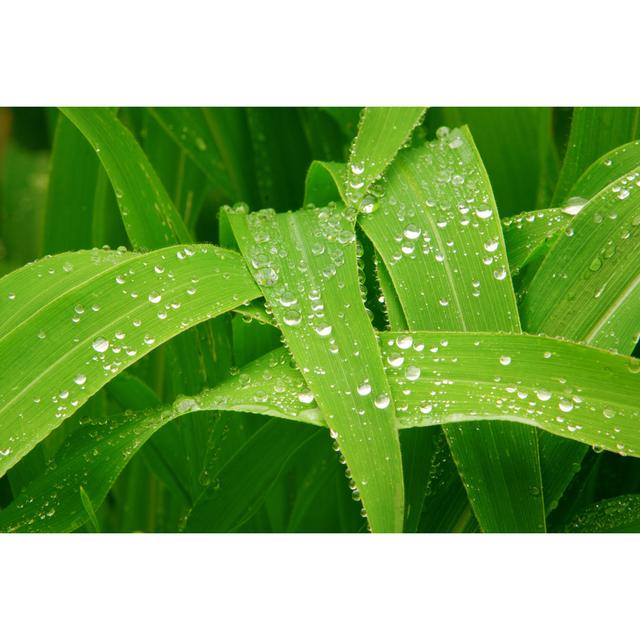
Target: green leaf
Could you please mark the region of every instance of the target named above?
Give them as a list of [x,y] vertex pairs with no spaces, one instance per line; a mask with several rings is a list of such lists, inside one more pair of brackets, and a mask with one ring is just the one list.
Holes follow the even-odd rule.
[[42,241],[43,213],[48,181],[48,153],[28,151],[10,143],[3,152],[1,165],[2,171],[2,190],[0,204],[0,254],[4,257],[5,253],[11,261],[21,264],[39,257]]
[[[632,178],[637,172],[625,175],[600,192],[582,208],[569,228],[570,232],[562,235],[547,255],[529,286],[521,308],[524,325],[527,331],[557,335],[630,354],[637,341],[638,326],[636,320],[640,311],[639,268],[637,244],[640,221],[637,202],[638,190]],[[546,437],[541,440],[541,452],[544,462],[545,488],[551,507],[555,505],[567,486],[585,452],[584,447]]]
[[[634,422],[640,414],[636,399],[640,383],[640,361],[597,348],[538,335],[477,332],[381,332],[379,336],[386,372],[396,405],[399,429],[458,422],[502,420],[528,424],[560,436],[606,450],[640,457],[640,431]],[[202,408],[254,412],[320,425],[326,423],[321,414],[298,399],[305,378],[291,363],[285,349],[278,349],[254,361],[217,387],[199,394],[196,404]],[[460,430],[489,431],[493,424],[460,425]]]
[[409,140],[412,132],[422,119],[426,109],[419,107],[370,107],[363,110],[359,125],[358,134],[351,147],[348,174],[346,178],[345,192],[349,203],[358,204],[367,195],[371,187],[381,176],[400,150]]
[[556,206],[561,205],[571,192],[573,186],[584,171],[595,161],[607,152],[638,137],[640,108],[634,107],[577,107],[574,111],[567,150],[564,158],[552,204]]
[[145,113],[142,143],[144,151],[158,176],[161,180],[176,209],[180,214],[191,233],[195,230],[201,213],[206,195],[211,189],[205,174],[182,147],[178,146],[174,140],[150,113]]
[[49,254],[78,249],[86,249],[111,243],[115,246],[126,241],[117,207],[105,173],[94,150],[74,124],[61,114],[57,119],[50,163],[49,181],[44,216],[44,234],[41,254]]
[[243,109],[235,108],[199,108],[165,107],[149,109],[150,113],[208,178],[209,182],[229,200],[255,201],[255,189],[251,172],[246,171],[247,164],[251,165],[251,141],[248,133],[246,115]]
[[266,210],[249,216],[244,209],[236,210],[230,217],[235,235],[256,280],[261,287],[288,345],[309,386],[308,401],[314,397],[327,423],[335,433],[365,507],[373,531],[398,531],[402,529],[403,501],[402,471],[399,442],[394,426],[393,409],[373,329],[360,296],[356,258],[354,221],[346,217],[342,208],[334,207],[278,215]]
[[330,162],[324,162],[315,160],[311,163],[306,177],[304,202],[305,206],[312,204],[316,206],[323,206],[331,202],[346,201],[346,196],[344,190],[343,178],[346,166],[344,163]]
[[440,126],[455,127],[468,126],[487,171],[500,215],[509,216],[524,210],[533,210],[541,206],[547,206],[557,175],[559,164],[553,138],[552,109],[548,107],[448,107],[429,111],[427,122],[433,132]]
[[109,177],[119,202],[125,227],[133,245],[137,249],[162,247],[177,242],[187,243],[191,241],[190,234],[146,156],[131,133],[108,109],[82,108],[62,108],[63,113],[73,122],[92,145]]
[[627,173],[633,173],[640,165],[640,140],[636,140],[604,154],[588,167],[572,187],[570,193],[572,197],[579,198],[586,200],[590,199],[607,186]]
[[66,440],[61,450],[50,463],[45,473],[32,481],[8,507],[0,512],[0,532],[72,532],[92,518],[87,508],[87,501],[94,509],[102,503],[109,490],[130,460],[151,435],[173,417],[172,413],[165,409],[107,420],[80,428]]
[[312,160],[298,111],[293,108],[247,108],[247,114],[252,144],[257,183],[260,202],[259,206],[283,210],[294,209],[300,206],[303,199],[305,177],[308,166]]
[[639,282],[640,254],[637,249],[640,226],[640,215],[638,207],[639,190],[635,182],[640,175],[637,171],[619,179],[587,203],[570,225],[570,232],[562,235],[547,256],[530,284],[521,309],[523,320],[527,331],[558,335],[629,353],[635,344],[638,328],[636,320],[640,302]]
[[35,262],[0,279],[0,359],[3,363],[0,379],[0,474],[8,469],[116,374],[162,343],[192,326],[258,296],[259,292],[238,255],[212,246],[196,245],[174,247],[145,254],[96,250],[62,254]]
[[[468,130],[463,127],[423,147],[401,151],[387,175],[383,198],[374,214],[361,217],[360,223],[383,259],[393,282],[410,329],[489,330],[520,331],[518,315],[499,221],[487,177]],[[527,427],[495,424],[491,429],[468,429],[459,434],[449,427],[445,431],[477,517],[484,530],[514,530],[537,531],[544,527],[536,431]],[[539,488],[534,496],[531,491],[532,486]]]
[[209,487],[195,504],[188,515],[186,530],[192,532],[226,532],[235,530],[250,518],[261,505],[268,490],[275,483],[283,468],[292,455],[312,439],[323,437],[328,440],[328,436],[311,428],[301,428],[298,424],[272,419],[253,435],[237,453],[224,465]]
[[543,210],[527,212],[502,220],[503,232],[511,273],[515,276],[523,267],[537,258],[557,237],[570,223],[573,216],[560,209],[543,209]]
[[600,501],[590,506],[579,514],[566,528],[566,532],[577,533],[640,533],[640,495],[626,495]]

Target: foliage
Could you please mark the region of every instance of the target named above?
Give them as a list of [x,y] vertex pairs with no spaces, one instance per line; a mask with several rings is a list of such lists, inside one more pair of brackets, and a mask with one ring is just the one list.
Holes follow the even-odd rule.
[[640,361],[632,357],[640,331],[640,143],[637,139],[638,109],[575,108],[569,124],[551,108],[365,108],[166,108],[7,109],[0,113],[8,133],[0,139],[0,521],[1,531],[485,532],[640,531]]

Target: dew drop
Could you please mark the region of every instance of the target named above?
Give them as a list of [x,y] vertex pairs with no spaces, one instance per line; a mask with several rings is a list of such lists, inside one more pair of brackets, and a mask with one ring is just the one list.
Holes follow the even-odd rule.
[[390,404],[390,399],[387,394],[383,393],[376,397],[374,401],[375,407],[379,409],[383,409],[387,408]]
[[104,353],[109,347],[109,341],[102,337],[98,337],[93,341],[92,346],[95,351],[99,353]]
[[502,355],[499,360],[501,365],[507,366],[508,365],[511,363],[511,357],[507,355]]
[[312,392],[308,389],[305,389],[299,393],[298,396],[299,401],[304,404],[311,404],[314,400],[314,396]]
[[559,402],[558,406],[560,410],[566,413],[571,412],[574,406],[573,402],[569,399],[565,398],[561,398]]
[[494,271],[494,276],[496,280],[501,281],[505,279],[507,275],[507,271],[504,267]]
[[421,234],[421,230],[414,224],[410,224],[404,229],[403,233],[404,237],[410,240],[414,240],[418,238]]
[[357,391],[360,396],[366,396],[370,394],[372,389],[372,388],[368,381],[365,381],[357,387]]
[[545,389],[541,389],[536,392],[536,394],[537,398],[542,401],[548,401],[551,397],[551,393]]
[[397,368],[401,366],[404,362],[404,356],[401,354],[396,352],[391,354],[387,357],[387,361],[391,367]]
[[301,321],[301,314],[297,310],[293,309],[288,309],[284,312],[283,319],[284,323],[288,326],[298,326]]
[[578,214],[582,209],[588,201],[584,198],[577,196],[573,196],[566,201],[565,205],[562,209],[563,212],[569,215],[574,216]]

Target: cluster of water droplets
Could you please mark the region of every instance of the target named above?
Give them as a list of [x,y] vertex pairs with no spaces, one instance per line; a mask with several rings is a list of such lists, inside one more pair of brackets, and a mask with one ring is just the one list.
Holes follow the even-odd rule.
[[[477,360],[482,361],[486,373],[482,379],[473,380],[459,365],[455,350],[448,355],[449,339],[445,338],[427,345],[408,334],[392,334],[382,345],[388,377],[396,398],[396,411],[402,425],[407,426],[471,420],[475,417],[492,415],[532,424],[591,443],[596,439],[601,441],[596,450],[608,449],[624,455],[634,452],[620,441],[624,428],[640,417],[640,411],[629,415],[626,408],[599,400],[593,400],[599,396],[591,387],[588,393],[578,384],[573,384],[562,376],[563,363],[554,351],[547,350],[540,353],[540,366],[536,370],[538,383],[521,377],[522,369],[517,367],[518,374],[509,373],[517,361],[517,356],[504,351],[491,356],[479,338],[472,343],[478,350]],[[640,373],[640,366],[636,360],[631,359],[620,372]],[[468,342],[469,338],[458,337],[454,340]],[[548,389],[552,379],[554,392]]]
[[[11,401],[21,403],[18,415],[19,420],[45,419],[55,424],[71,415],[96,389],[167,337],[195,323],[188,302],[198,298],[199,279],[191,275],[190,260],[204,259],[210,248],[203,245],[152,252],[143,260],[128,255],[124,246],[116,251],[94,250],[82,253],[82,261],[76,265],[66,256],[46,258],[33,264],[34,276],[48,280],[52,297],[58,288],[68,289],[67,279],[91,278],[94,285],[87,293],[77,286],[78,291],[57,303],[56,323],[45,317],[39,328],[34,322],[32,343],[43,360],[43,367],[52,357],[56,362],[62,357],[70,373],[67,380],[48,392],[30,392],[31,380],[21,384],[17,375],[16,387],[22,389]],[[231,276],[216,261],[207,276],[227,281]],[[215,304],[210,309],[197,311],[202,319],[215,314]],[[21,432],[13,435],[12,450],[22,441]],[[92,258],[89,265],[86,260],[86,253]]]

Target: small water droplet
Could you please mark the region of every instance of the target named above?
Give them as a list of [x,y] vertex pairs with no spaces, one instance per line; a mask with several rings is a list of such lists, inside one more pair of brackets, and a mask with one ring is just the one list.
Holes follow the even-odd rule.
[[390,403],[390,398],[385,392],[376,397],[374,401],[375,407],[379,409],[384,409],[388,407]]
[[298,398],[301,403],[306,404],[311,404],[314,400],[314,396],[312,392],[308,389],[304,389],[298,394]]
[[372,389],[372,388],[368,381],[365,381],[357,387],[357,391],[360,396],[365,396],[369,395]]

